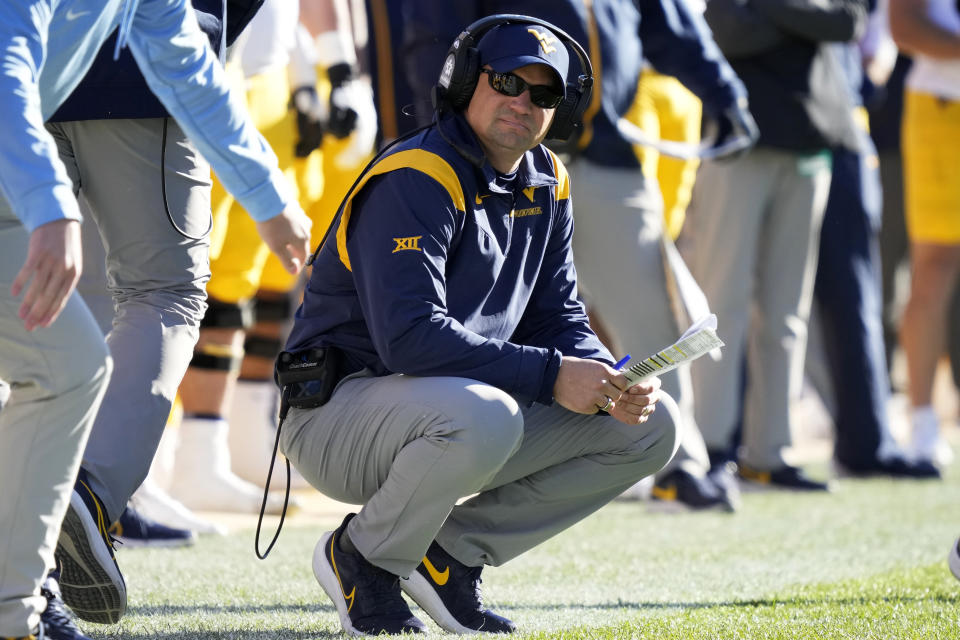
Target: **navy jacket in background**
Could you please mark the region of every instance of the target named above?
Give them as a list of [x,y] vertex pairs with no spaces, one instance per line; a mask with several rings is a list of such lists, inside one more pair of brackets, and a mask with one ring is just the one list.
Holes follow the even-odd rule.
[[[418,122],[415,116],[416,109],[432,114],[429,98],[419,104],[415,102],[407,80],[400,53],[403,35],[402,8],[401,3],[394,0],[365,0],[369,37],[366,60],[371,77],[375,104],[377,109],[379,130],[378,135],[378,145],[395,139],[415,128]],[[425,121],[430,121],[429,115]]]
[[[403,0],[406,32],[404,59],[417,100],[429,97],[450,44],[465,27],[479,18],[496,13],[524,14],[543,19],[564,30],[582,45],[590,56],[595,72],[594,100],[584,117],[584,127],[580,142],[583,155],[599,165],[637,167],[639,163],[632,146],[617,132],[616,123],[633,103],[645,58],[660,72],[677,77],[702,100],[707,113],[720,113],[747,93],[716,46],[702,17],[690,10],[684,0],[596,0],[592,1],[595,29],[583,0],[460,0],[440,3],[433,0]],[[571,76],[576,68],[575,56],[571,55]]]
[[758,145],[801,152],[811,152],[839,145],[857,151],[862,140],[853,121],[853,108],[860,100],[858,93],[851,90],[851,82],[843,66],[848,63],[843,44],[857,39],[866,27],[868,0],[708,0],[705,16],[722,50],[745,85],[750,97],[750,109],[760,129]]
[[334,345],[347,356],[341,376],[366,367],[376,375],[399,374],[466,377],[495,386],[526,401],[549,404],[563,354],[615,363],[589,326],[583,305],[578,296],[571,244],[573,225],[569,178],[561,161],[542,144],[525,154],[509,188],[486,160],[475,136],[461,115],[447,115],[437,124],[399,143],[377,161],[344,208],[316,258],[286,349],[291,351]]
[[[165,117],[168,113],[148,87],[129,49],[124,47],[116,61],[113,56],[117,36],[115,32],[106,40],[84,78],[74,91],[49,120],[53,122],[106,119],[131,119]],[[264,0],[191,0],[200,28],[208,37],[213,51],[223,60],[225,46],[232,43],[262,4]]]

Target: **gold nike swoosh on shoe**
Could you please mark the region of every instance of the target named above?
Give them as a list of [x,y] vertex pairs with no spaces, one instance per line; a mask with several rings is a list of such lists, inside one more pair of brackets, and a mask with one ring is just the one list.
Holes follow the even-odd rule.
[[437,570],[427,557],[423,557],[423,563],[427,571],[431,578],[437,585],[442,586],[446,584],[449,578],[449,565],[442,572]]
[[354,602],[356,587],[355,585],[350,594],[346,594],[336,564],[333,553],[335,541],[335,535],[331,535],[330,540],[329,558],[342,593],[346,601],[349,601],[347,612],[349,613]]
[[[97,524],[99,532],[105,541],[110,541],[109,528],[106,524],[106,520],[105,515],[95,494],[87,484],[81,480],[78,480],[83,487],[90,495],[97,511]],[[111,558],[115,558],[112,544],[108,543],[108,548]]]
[[772,474],[768,471],[760,471],[747,467],[741,466],[739,470],[740,476],[748,480],[763,484],[771,484],[772,480]]
[[676,486],[662,487],[657,487],[655,484],[651,489],[651,496],[657,499],[665,501],[676,501],[678,494]]

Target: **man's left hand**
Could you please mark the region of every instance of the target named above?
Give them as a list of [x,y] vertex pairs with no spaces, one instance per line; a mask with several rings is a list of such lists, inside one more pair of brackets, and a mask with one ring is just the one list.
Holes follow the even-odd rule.
[[716,116],[717,133],[715,142],[710,149],[711,157],[720,160],[730,160],[735,159],[743,155],[755,145],[760,135],[759,129],[748,107],[746,99],[741,99]]
[[270,219],[255,223],[260,236],[270,249],[280,260],[285,269],[292,274],[297,274],[304,267],[307,257],[310,253],[310,231],[312,223],[297,203],[289,204],[284,211]]
[[611,416],[628,425],[637,425],[646,422],[651,414],[655,411],[662,394],[661,390],[661,380],[657,377],[652,377],[630,388],[620,396],[619,400],[609,412]]

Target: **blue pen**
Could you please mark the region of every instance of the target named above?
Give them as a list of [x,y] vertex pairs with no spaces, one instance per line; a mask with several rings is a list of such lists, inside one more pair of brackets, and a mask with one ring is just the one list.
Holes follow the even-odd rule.
[[631,358],[630,354],[628,354],[625,356],[615,364],[613,368],[620,371],[623,367]]

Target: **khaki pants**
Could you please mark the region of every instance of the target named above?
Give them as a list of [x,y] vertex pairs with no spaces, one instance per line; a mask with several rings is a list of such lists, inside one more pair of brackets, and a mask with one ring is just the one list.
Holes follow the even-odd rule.
[[[83,468],[89,473],[91,484],[112,519],[116,519],[147,474],[168,417],[178,387],[192,357],[206,303],[205,284],[209,278],[210,168],[171,118],[66,122],[48,125],[79,198],[86,226],[95,222],[105,250],[106,263],[98,265],[105,275],[115,311],[107,341],[120,375],[112,378],[83,456]],[[85,296],[91,279],[79,288]],[[101,317],[106,305],[96,304]],[[92,275],[97,269],[92,265],[86,268]],[[92,289],[102,287],[102,279]]]
[[[665,254],[669,240],[665,238],[663,203],[656,180],[644,177],[638,169],[609,167],[579,159],[569,165],[574,197],[575,232],[573,238],[574,257],[579,281],[604,321],[611,328],[627,351],[638,361],[675,342],[687,327],[691,311],[681,301],[702,296],[694,281],[677,273],[677,269],[687,270],[680,261],[668,262]],[[659,475],[664,475],[679,467],[696,476],[702,476],[709,468],[707,452],[695,419],[689,365],[660,376],[664,391],[674,398],[679,408],[680,447],[676,456]]]
[[[719,334],[726,343],[720,362],[702,358],[693,364],[696,416],[708,448],[720,450],[729,449],[742,407],[743,423],[741,461],[757,470],[776,470],[785,464],[781,450],[792,443],[788,404],[800,391],[819,243],[819,235],[832,177],[829,153],[805,154],[761,148],[733,161],[703,163],[700,169],[688,221],[692,241],[689,264],[718,318]],[[747,387],[741,393],[744,356],[747,370]]]
[[110,376],[112,362],[99,329],[78,294],[73,294],[58,319],[49,327],[27,332],[18,316],[19,300],[10,297],[10,285],[26,259],[29,235],[0,196],[0,377],[10,385],[10,395],[0,411],[0,486],[4,487],[0,507],[0,637],[23,636],[35,629],[47,602],[39,593],[40,584],[54,564],[53,553],[80,462],[80,456]]
[[[646,424],[630,427],[606,416],[576,414],[556,405],[521,407],[513,397],[497,388],[465,378],[393,376],[357,377],[342,382],[327,405],[313,410],[292,410],[282,428],[281,448],[301,474],[320,491],[339,501],[365,505],[347,527],[351,540],[369,562],[405,578],[416,568],[434,538],[453,556],[469,566],[500,565],[586,517],[644,477],[663,467],[676,450],[676,404],[667,396]],[[458,499],[477,494],[457,506]]]

